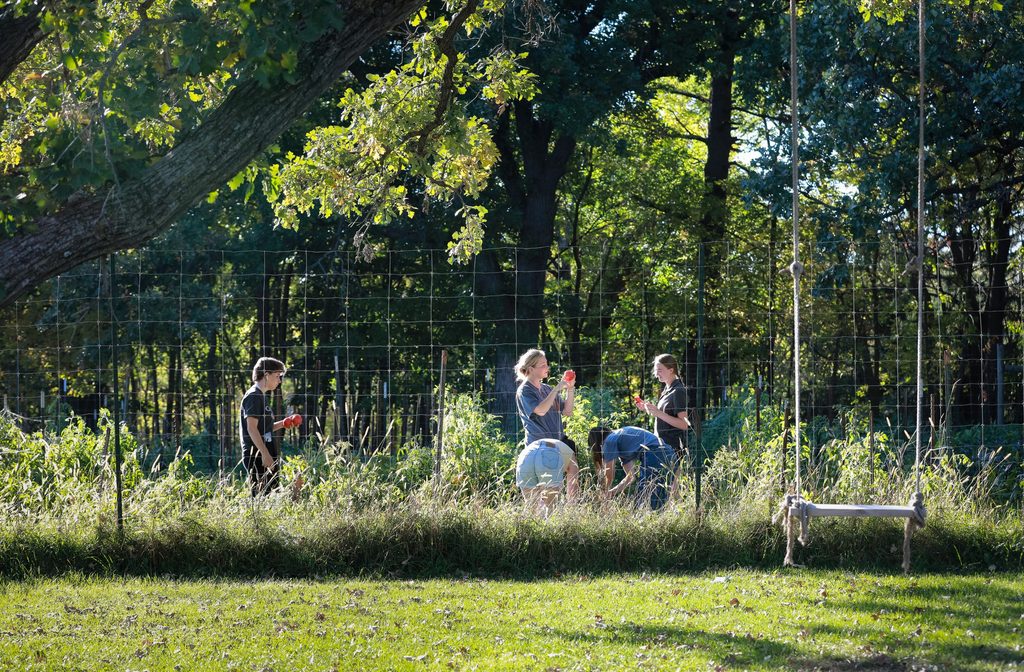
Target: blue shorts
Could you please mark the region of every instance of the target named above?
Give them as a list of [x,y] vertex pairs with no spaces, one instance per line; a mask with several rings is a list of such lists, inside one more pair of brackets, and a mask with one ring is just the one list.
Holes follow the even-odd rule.
[[530,444],[519,454],[516,465],[516,483],[518,487],[523,489],[539,487],[562,487],[566,470],[574,457],[573,451],[563,442],[552,439],[541,439]]

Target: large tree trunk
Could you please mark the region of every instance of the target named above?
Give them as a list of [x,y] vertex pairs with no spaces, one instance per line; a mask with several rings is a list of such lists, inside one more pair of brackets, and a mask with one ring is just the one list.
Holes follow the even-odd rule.
[[519,430],[514,395],[517,386],[513,366],[520,352],[539,345],[540,326],[544,318],[544,293],[554,234],[557,188],[566,172],[576,144],[575,137],[563,134],[554,139],[554,125],[549,121],[537,119],[531,102],[520,101],[515,104],[515,128],[518,144],[513,147],[509,120],[504,118],[498,128],[495,139],[501,155],[499,170],[511,207],[510,217],[518,223],[518,240],[513,262],[515,271],[511,275],[501,272],[502,264],[493,250],[485,253],[479,258],[477,284],[482,298],[481,307],[494,325],[493,340],[495,344],[495,376],[491,411],[499,416],[506,432],[512,435]]
[[151,400],[148,406],[149,415],[148,420],[151,428],[150,439],[152,443],[160,442],[160,400],[158,370],[158,364],[154,345],[151,342],[146,344],[147,357],[148,365],[147,369],[148,375],[148,391],[151,396]]
[[207,417],[206,428],[208,451],[212,456],[218,431],[218,400],[222,382],[218,355],[217,332],[215,331],[209,336],[208,350],[206,360],[207,388],[204,392],[206,397],[207,407]]
[[[704,168],[704,195],[699,233],[701,242],[704,246],[705,304],[712,310],[705,310],[705,334],[720,334],[718,312],[721,272],[725,265],[727,250],[726,240],[728,227],[727,181],[733,144],[732,128],[733,98],[733,74],[740,29],[738,14],[732,10],[724,13],[718,36],[719,48],[712,65],[709,118],[707,132],[707,156]],[[721,349],[715,340],[705,340],[703,361],[707,375],[702,377],[703,384],[711,387],[711,381],[722,380],[727,362],[719,361]],[[700,397],[706,399],[717,398],[712,389],[709,395]]]
[[37,43],[43,39],[43,33],[39,24],[39,18],[40,4],[32,3],[24,8],[25,14],[17,17],[15,9],[12,5],[0,11],[0,83],[4,82],[21,62],[25,60]]
[[172,225],[193,204],[241,170],[259,152],[269,145],[330,86],[358,57],[421,4],[418,0],[352,0],[342,3],[346,25],[315,42],[302,54],[295,84],[282,83],[275,89],[264,88],[254,81],[244,82],[234,89],[204,123],[182,138],[176,147],[140,175],[100,194],[78,194],[56,213],[40,217],[0,244],[0,306],[9,304],[42,281],[82,263],[117,250],[138,247]]
[[990,238],[995,244],[988,247],[985,257],[988,279],[988,285],[981,320],[985,343],[983,377],[984,384],[981,397],[983,419],[987,422],[1002,424],[1003,418],[999,416],[996,351],[1004,339],[1009,296],[1007,275],[1011,242],[1011,222],[1013,218],[1014,205],[1010,190],[1003,190],[997,197]]
[[964,324],[974,324],[977,330],[973,333],[964,333],[961,337],[961,347],[958,377],[961,382],[954,403],[954,424],[976,424],[982,418],[981,361],[981,348],[978,342],[982,327],[977,319],[982,311],[973,278],[979,247],[974,233],[972,221],[965,217],[959,221],[954,221],[949,239],[950,252],[953,262],[953,276],[959,287],[963,311],[972,318]]

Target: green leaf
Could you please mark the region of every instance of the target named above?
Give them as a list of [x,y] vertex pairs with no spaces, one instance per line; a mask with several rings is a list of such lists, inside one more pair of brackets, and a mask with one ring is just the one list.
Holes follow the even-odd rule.
[[230,179],[227,184],[231,191],[235,191],[243,184],[246,179],[247,175],[247,171],[243,170]]
[[281,67],[288,71],[294,70],[298,63],[297,52],[294,50],[289,50],[282,55],[280,61]]

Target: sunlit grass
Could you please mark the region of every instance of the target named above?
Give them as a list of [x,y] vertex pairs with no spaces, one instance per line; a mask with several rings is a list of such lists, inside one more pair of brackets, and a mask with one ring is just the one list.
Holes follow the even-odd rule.
[[0,658],[5,669],[142,669],[349,670],[356,669],[715,670],[865,669],[874,670],[1002,670],[1024,665],[1020,630],[1024,625],[1024,578],[1020,574],[903,576],[803,571],[747,572],[677,576],[622,575],[596,578],[574,575],[535,581],[456,580],[394,581],[226,582],[132,579],[69,578],[0,584],[0,613],[5,613]]

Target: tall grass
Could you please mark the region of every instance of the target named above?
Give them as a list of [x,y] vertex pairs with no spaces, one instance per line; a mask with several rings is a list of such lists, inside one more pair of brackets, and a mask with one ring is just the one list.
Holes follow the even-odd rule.
[[[285,458],[283,491],[253,500],[243,474],[209,475],[194,468],[189,452],[181,453],[164,467],[145,469],[135,439],[122,427],[124,500],[127,522],[123,537],[114,526],[113,450],[106,415],[95,432],[78,419],[56,434],[22,433],[13,417],[0,418],[0,575],[15,576],[69,571],[252,575],[301,575],[368,572],[387,574],[473,573],[530,574],[564,571],[681,570],[739,565],[777,565],[782,557],[783,538],[767,521],[785,483],[792,480],[792,455],[783,452],[782,415],[777,409],[763,409],[760,430],[754,425],[749,399],[741,398],[711,423],[705,438],[726,437],[709,458],[702,513],[692,511],[692,479],[685,473],[681,499],[657,515],[636,508],[627,502],[605,503],[596,498],[587,451],[580,453],[586,493],[581,503],[561,507],[546,521],[528,515],[520,503],[512,469],[516,447],[502,437],[497,419],[487,414],[479,397],[453,394],[446,420],[445,460],[439,481],[433,481],[433,449],[408,444],[396,456],[378,455],[360,459],[343,444],[308,444]],[[915,565],[920,568],[1018,568],[1024,565],[1024,539],[1018,499],[1020,475],[1011,462],[942,450],[928,456],[921,473],[930,525],[915,536]],[[851,415],[839,423],[806,428],[816,438],[805,446],[804,493],[815,501],[903,504],[916,485],[908,457],[914,449],[904,437],[856,424]],[[810,547],[800,553],[800,560],[820,566],[898,567],[902,531],[892,520],[816,520]],[[568,430],[584,446],[586,429],[600,420],[585,389]]]

